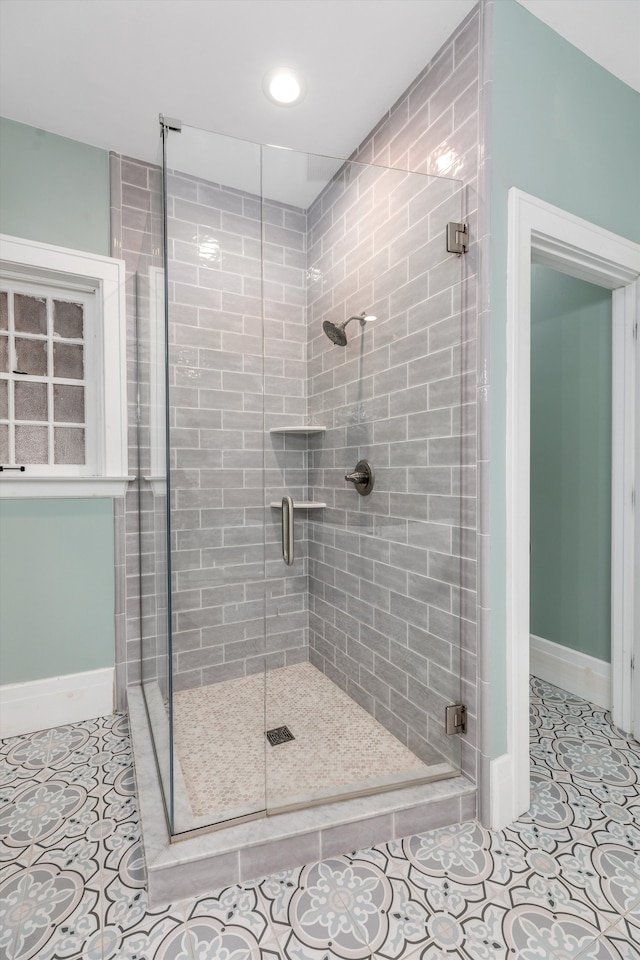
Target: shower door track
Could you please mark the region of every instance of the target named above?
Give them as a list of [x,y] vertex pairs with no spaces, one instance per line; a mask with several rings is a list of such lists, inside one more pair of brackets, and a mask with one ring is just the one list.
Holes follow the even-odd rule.
[[297,812],[307,809],[374,796],[398,790],[421,786],[460,775],[460,771],[448,764],[435,764],[432,772],[421,773],[412,776],[389,778],[384,781],[374,781],[353,789],[340,792],[333,791],[312,797],[303,797],[288,803],[247,814],[196,827],[171,835],[171,843],[179,842],[184,839],[227,829],[247,823]]

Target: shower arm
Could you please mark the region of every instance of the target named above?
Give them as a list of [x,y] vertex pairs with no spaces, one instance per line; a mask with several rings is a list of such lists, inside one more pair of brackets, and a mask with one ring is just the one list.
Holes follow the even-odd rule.
[[365,310],[362,314],[350,316],[344,323],[344,328],[346,328],[347,324],[353,320],[359,320],[361,325],[364,326],[366,321],[366,317],[367,315]]

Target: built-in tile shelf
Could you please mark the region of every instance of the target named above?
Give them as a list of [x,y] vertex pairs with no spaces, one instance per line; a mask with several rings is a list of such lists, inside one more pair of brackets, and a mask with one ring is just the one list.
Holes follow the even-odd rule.
[[311,434],[322,433],[326,431],[326,426],[314,425],[308,425],[306,426],[294,426],[276,427],[270,428],[269,433],[272,434]]
[[[325,502],[303,501],[298,501],[293,504],[295,510],[304,509],[309,510],[326,508],[327,504]],[[270,503],[270,507],[274,508],[281,509],[282,505],[281,501],[274,501]]]

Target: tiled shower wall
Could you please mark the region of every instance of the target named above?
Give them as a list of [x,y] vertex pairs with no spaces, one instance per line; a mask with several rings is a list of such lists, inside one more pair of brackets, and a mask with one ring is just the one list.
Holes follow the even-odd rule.
[[[265,283],[265,423],[256,389],[262,370],[259,349],[259,217],[254,198],[185,177],[174,177],[171,235],[176,263],[172,336],[181,352],[173,369],[178,387],[176,468],[182,481],[174,504],[186,525],[175,533],[178,550],[177,671],[184,686],[237,675],[262,664],[259,606],[267,575],[271,666],[307,656],[307,524],[299,524],[300,558],[286,577],[278,554],[279,512],[268,512],[267,555],[262,557],[261,451],[264,442],[267,500],[279,500],[284,491],[307,498],[307,466],[313,482],[335,481],[340,509],[349,509],[349,523],[365,518],[365,529],[343,538],[334,522],[311,522],[313,659],[407,742],[407,711],[421,710],[428,729],[431,714],[441,727],[441,707],[454,693],[452,652],[461,646],[464,699],[469,709],[469,732],[463,740],[463,768],[475,777],[475,392],[475,328],[479,14],[476,8],[357,151],[353,159],[459,179],[464,185],[464,217],[471,224],[472,250],[463,258],[442,257],[445,207],[427,223],[422,266],[408,260],[402,244],[422,245],[387,212],[352,210],[350,227],[395,231],[396,249],[382,267],[381,248],[353,250],[344,276],[318,277],[318,257],[331,250],[332,262],[348,255],[349,240],[335,236],[333,208],[341,201],[328,191],[309,213],[309,258],[307,262],[304,212],[276,204],[266,206]],[[384,459],[376,493],[424,508],[432,540],[413,544],[409,516],[381,509],[379,527],[370,527],[366,506],[340,476],[371,438],[369,413],[359,423],[352,420],[359,389],[380,423],[372,438]],[[322,316],[338,321],[388,298],[380,289],[393,281],[404,287],[405,301],[379,312],[383,321],[368,333],[367,377],[359,378],[347,355],[320,334]],[[128,682],[137,682],[139,661],[134,499],[127,500],[126,610]],[[305,414],[307,267],[309,271],[310,419],[343,432],[308,441],[297,438],[268,435],[269,426],[303,423]],[[122,184],[123,255],[142,240],[133,233],[146,197]],[[395,429],[424,431],[417,444],[428,460],[412,463],[408,445],[403,464],[393,465],[394,444],[404,442]],[[343,597],[332,596],[325,578],[338,553],[347,555]],[[430,198],[447,204],[448,188],[432,181]],[[233,565],[253,563],[254,578],[235,577]],[[419,675],[406,659],[411,650],[424,659]],[[371,274],[359,290],[348,277],[359,271]],[[348,463],[338,463],[333,453],[338,446],[352,453]],[[221,527],[229,510],[246,522]],[[147,165],[135,163],[122,174],[134,178]],[[455,292],[452,271],[461,270],[465,281]],[[408,387],[406,407],[397,407],[404,384]],[[398,191],[418,192],[408,177]],[[203,263],[202,250],[221,261]],[[355,321],[348,334],[360,342]],[[415,311],[421,293],[428,307]],[[416,380],[414,360],[425,368]],[[407,531],[392,539],[394,525]],[[410,595],[428,589],[427,599]],[[422,343],[416,354],[411,335]]]
[[[444,708],[459,699],[460,611],[470,602],[466,590],[476,584],[472,528],[474,480],[459,464],[474,461],[474,405],[468,402],[472,387],[461,328],[461,260],[445,251],[444,224],[461,219],[461,190],[457,183],[369,167],[333,185],[309,213],[312,261],[323,282],[310,304],[310,413],[329,428],[313,454],[310,480],[314,498],[329,503],[322,522],[310,524],[311,660],[427,762],[434,759],[433,748],[456,755],[459,743],[443,735]],[[364,308],[378,318],[361,328],[351,322],[347,347],[333,346],[321,333],[322,318],[359,314]],[[373,493],[362,498],[343,477],[362,457],[372,461],[376,478]]]
[[[312,420],[328,425],[327,435],[313,443],[310,479],[313,497],[330,503],[323,522],[310,524],[310,652],[311,660],[418,754],[430,760],[433,747],[450,756],[453,742],[443,731],[444,706],[457,700],[461,670],[464,700],[470,710],[469,733],[463,740],[463,769],[475,776],[476,600],[476,279],[475,246],[462,260],[445,252],[446,221],[468,219],[475,238],[478,149],[479,10],[474,11],[356,153],[353,159],[398,167],[397,171],[351,167],[309,209],[309,266],[314,282],[309,289],[309,410]],[[362,329],[352,321],[347,348],[332,345],[320,332],[323,318],[337,322],[366,309],[379,319]],[[362,499],[342,479],[362,456],[372,461],[377,477],[374,493]],[[398,172],[406,170],[460,178],[465,186],[463,197],[449,183]]]
[[[294,208],[268,202],[186,176],[169,176],[170,339],[172,538],[174,687],[179,690],[308,659],[308,620],[306,524],[297,524],[295,565],[285,571],[280,558],[280,512],[269,509],[264,531],[263,499],[279,501],[285,491],[302,501],[307,496],[308,458],[305,439],[269,433],[269,427],[303,424],[306,411],[306,216]],[[144,677],[163,680],[163,568],[157,564],[162,555],[164,495],[143,482],[141,495],[133,486],[115,511],[118,698],[123,707],[125,684],[140,681],[140,619],[142,611]],[[139,346],[143,439],[141,475],[149,474],[148,417],[151,339],[147,331],[148,291],[142,280],[149,265],[161,262],[152,250],[151,208],[156,206],[158,168],[143,162],[111,155],[113,253],[126,261],[127,282],[130,463],[136,463],[136,337]],[[264,345],[262,307],[263,282],[265,300]],[[261,239],[261,216],[265,220],[264,243]]]
[[[308,614],[305,545],[298,541],[298,561],[289,571],[279,559],[280,516],[275,510],[268,511],[265,555],[264,499],[279,501],[285,490],[301,500],[306,492],[306,454],[300,443],[286,448],[280,437],[269,435],[269,428],[287,422],[304,423],[306,236],[306,218],[303,212],[174,172],[168,181],[168,232],[170,267],[170,375],[172,524],[173,528],[174,688],[179,689],[225,680],[307,659]],[[263,342],[263,291],[265,306]],[[263,618],[266,611],[266,644]]]

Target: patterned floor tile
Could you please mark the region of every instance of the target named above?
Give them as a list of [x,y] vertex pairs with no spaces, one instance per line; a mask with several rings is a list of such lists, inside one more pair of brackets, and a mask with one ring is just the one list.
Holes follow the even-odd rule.
[[36,843],[56,845],[62,837],[84,836],[88,828],[98,821],[98,805],[95,798],[89,798],[84,787],[74,784],[69,785],[62,778],[32,783],[25,783],[22,789],[16,792],[11,800],[0,813],[0,835],[4,845],[19,850]]
[[34,844],[31,854],[30,864],[48,863],[56,865],[60,870],[70,870],[82,876],[84,884],[100,888],[101,881],[100,850],[99,843],[84,836],[76,836],[71,838],[65,837],[55,844],[47,845]]
[[3,741],[0,753],[3,762],[13,767],[21,767],[34,774],[46,767],[49,758],[51,737],[51,730],[44,730],[22,736],[10,738]]
[[532,799],[530,811],[504,831],[487,831],[475,823],[456,825],[290,871],[153,912],[147,906],[144,863],[126,716],[115,715],[0,742],[0,955],[19,960],[225,960],[593,960],[640,960],[640,746],[614,728],[608,713],[541,681],[533,681],[531,707]]
[[640,943],[637,930],[631,930],[627,922],[622,920],[600,937],[598,941],[585,949],[579,956],[578,960],[640,960]]
[[367,941],[372,931],[363,927],[362,921],[375,911],[379,930],[373,934],[375,940],[384,939],[387,911],[392,896],[390,887],[382,872],[373,865],[367,863],[354,868],[347,857],[336,857],[292,871],[287,871],[265,879],[257,885],[281,953],[286,960],[330,960],[334,957],[344,957],[353,960],[368,960],[372,955],[372,950]]
[[206,945],[205,957],[219,957],[224,948],[233,956],[232,950],[236,948],[239,957],[271,958],[280,960],[281,955],[276,932],[267,915],[267,906],[261,895],[257,884],[246,884],[229,887],[212,896],[200,898],[189,907],[187,914],[187,923],[193,942],[194,955],[198,956],[194,944],[199,944],[201,952]]
[[504,832],[512,839],[516,839],[525,846],[532,849],[541,848],[552,854],[563,845],[604,821],[607,815],[601,803],[589,794],[581,793],[569,778],[562,780],[548,772],[535,767],[531,776],[531,802],[529,810]]
[[103,929],[103,938],[104,960],[192,960],[191,943],[185,917],[164,911],[161,915],[149,918],[150,922],[135,929],[124,933],[117,927],[107,925]]
[[103,905],[103,921],[102,928],[104,960],[153,960],[161,956],[178,958],[184,943],[184,960],[192,960],[184,904],[174,904],[168,909],[151,912],[146,909],[146,897],[141,897],[140,909],[133,911],[127,910],[124,914]]
[[[99,892],[86,887],[82,875],[75,871],[62,869],[55,863],[40,861],[28,869],[16,874],[3,886],[2,899],[6,905],[0,918],[3,929],[14,929],[15,946],[12,960],[51,960],[55,957],[73,957],[77,955],[88,932],[96,932],[100,927]],[[63,940],[66,946],[57,948]]]
[[[452,955],[467,939],[466,928],[475,929],[482,924],[482,913],[487,903],[516,876],[528,870],[524,848],[498,832],[489,832],[474,823],[433,831],[406,839],[399,844],[388,844],[349,857],[356,880],[349,909],[363,927],[375,956],[389,960],[404,960],[415,955],[433,957]],[[366,883],[373,885],[379,872],[383,872],[392,901],[375,918],[375,930],[370,930],[374,919]],[[365,893],[359,894],[359,886],[363,887]]]
[[514,878],[528,869],[525,850],[522,845],[503,831],[489,831],[473,820],[403,840],[403,850],[412,867],[408,876],[414,884],[424,888],[429,879],[447,880],[468,887],[484,885],[489,895],[494,889],[506,887]]

